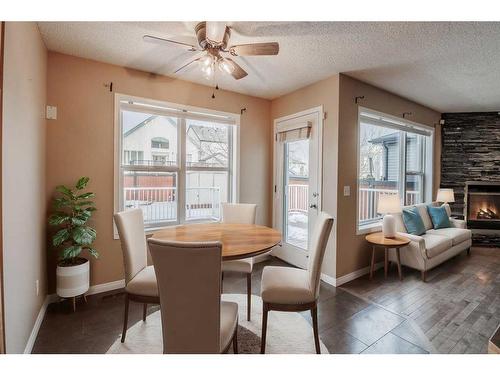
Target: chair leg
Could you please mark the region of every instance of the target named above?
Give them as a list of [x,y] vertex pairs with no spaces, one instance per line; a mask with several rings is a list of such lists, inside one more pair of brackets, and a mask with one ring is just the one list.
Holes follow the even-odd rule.
[[263,311],[262,324],[261,343],[261,354],[265,354],[266,338],[267,325],[268,311],[268,307],[266,303],[263,303]]
[[143,306],[143,321],[146,322],[147,312],[147,303],[144,303]]
[[233,341],[233,352],[234,354],[238,354],[238,340],[237,338],[238,326],[237,326],[234,333],[232,341]]
[[251,296],[252,292],[251,283],[251,273],[250,273],[248,274],[247,275],[247,321],[250,321],[251,311]]
[[421,278],[423,282],[426,282],[426,271],[421,271]]
[[467,250],[467,255],[470,256],[471,252],[471,248],[469,247]]
[[125,301],[124,318],[123,329],[122,333],[121,342],[124,343],[126,335],[128,322],[129,303],[129,298],[127,293],[125,296]]
[[315,344],[316,353],[319,354],[321,354],[320,350],[320,346],[318,328],[317,311],[317,307],[315,307],[311,309],[311,313],[313,325],[314,338]]

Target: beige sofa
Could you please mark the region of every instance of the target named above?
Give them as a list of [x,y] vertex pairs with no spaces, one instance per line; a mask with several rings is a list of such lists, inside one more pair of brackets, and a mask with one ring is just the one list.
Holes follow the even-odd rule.
[[[469,252],[472,243],[470,230],[466,229],[465,221],[455,219],[450,217],[450,222],[452,227],[435,230],[427,210],[427,204],[418,204],[414,206],[418,208],[426,230],[425,234],[418,236],[407,233],[401,214],[395,214],[398,235],[409,238],[411,241],[409,245],[401,249],[401,264],[421,271],[422,279],[424,282],[426,278],[426,272],[461,252],[465,250]],[[389,251],[389,261],[396,262],[396,255],[394,251]],[[449,217],[451,212],[449,205],[444,205]],[[432,205],[438,205],[436,202]]]

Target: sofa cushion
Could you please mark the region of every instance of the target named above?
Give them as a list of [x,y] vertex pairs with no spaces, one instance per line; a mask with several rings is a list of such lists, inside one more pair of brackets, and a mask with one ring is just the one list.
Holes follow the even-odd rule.
[[428,212],[427,208],[428,204],[422,203],[420,204],[416,204],[415,206],[418,210],[423,223],[426,230],[433,229],[433,224]]
[[449,217],[445,208],[446,207],[434,207],[430,205],[427,206],[427,207],[429,215],[431,218],[433,224],[433,228],[436,229],[449,228],[451,227],[449,219]]
[[428,258],[431,258],[440,254],[444,252],[452,247],[452,240],[449,238],[443,235],[432,234],[429,232],[421,236],[425,242],[426,253]]
[[416,207],[412,207],[408,208],[404,208],[402,213],[405,226],[408,233],[416,235],[421,235],[425,233],[426,229],[423,222],[418,208]]
[[452,240],[452,245],[454,246],[460,243],[471,239],[471,231],[467,229],[457,228],[452,227],[448,228],[430,230],[427,232],[428,234],[444,236]]

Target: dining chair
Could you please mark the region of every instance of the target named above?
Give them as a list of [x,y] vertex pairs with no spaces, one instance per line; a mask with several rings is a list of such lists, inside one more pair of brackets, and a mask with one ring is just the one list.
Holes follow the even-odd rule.
[[[256,216],[256,204],[238,204],[222,203],[222,223],[243,224],[255,224]],[[253,268],[253,258],[244,258],[246,259],[228,261],[224,261],[222,265],[222,272],[233,272],[246,274],[247,284],[247,320],[250,321],[251,309],[251,296],[252,292],[251,285],[251,279]]]
[[325,251],[328,240],[333,224],[333,217],[321,211],[316,220],[315,228],[311,238],[311,245],[309,251],[308,266],[306,270],[296,268],[286,267],[267,266],[263,270],[261,286],[261,297],[263,301],[263,312],[261,346],[261,354],[265,353],[268,312],[273,310],[278,311],[284,311],[297,312],[310,310],[312,318],[316,352],[320,355],[320,348],[317,317],[317,302],[319,295],[321,269]]
[[234,354],[238,353],[237,340],[238,314],[238,305],[233,302],[221,301],[221,264],[222,244],[218,242],[175,242],[165,241],[149,238],[148,242],[158,282],[160,301],[164,353],[188,354],[223,353],[227,352],[232,342]]
[[144,230],[143,213],[141,209],[134,209],[116,213],[114,217],[120,239],[123,255],[125,274],[125,305],[123,329],[121,340],[122,344],[125,340],[128,324],[129,300],[143,304],[143,321],[146,321],[147,309],[147,304],[159,304],[158,290],[154,267],[147,265],[147,247],[146,238]]

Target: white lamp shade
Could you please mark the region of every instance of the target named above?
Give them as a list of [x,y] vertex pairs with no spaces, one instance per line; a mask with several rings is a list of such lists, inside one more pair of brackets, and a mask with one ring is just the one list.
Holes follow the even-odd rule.
[[380,194],[378,202],[377,212],[381,214],[388,214],[401,212],[401,204],[399,194]]
[[454,193],[453,189],[439,189],[437,194],[436,201],[446,203],[455,202]]

